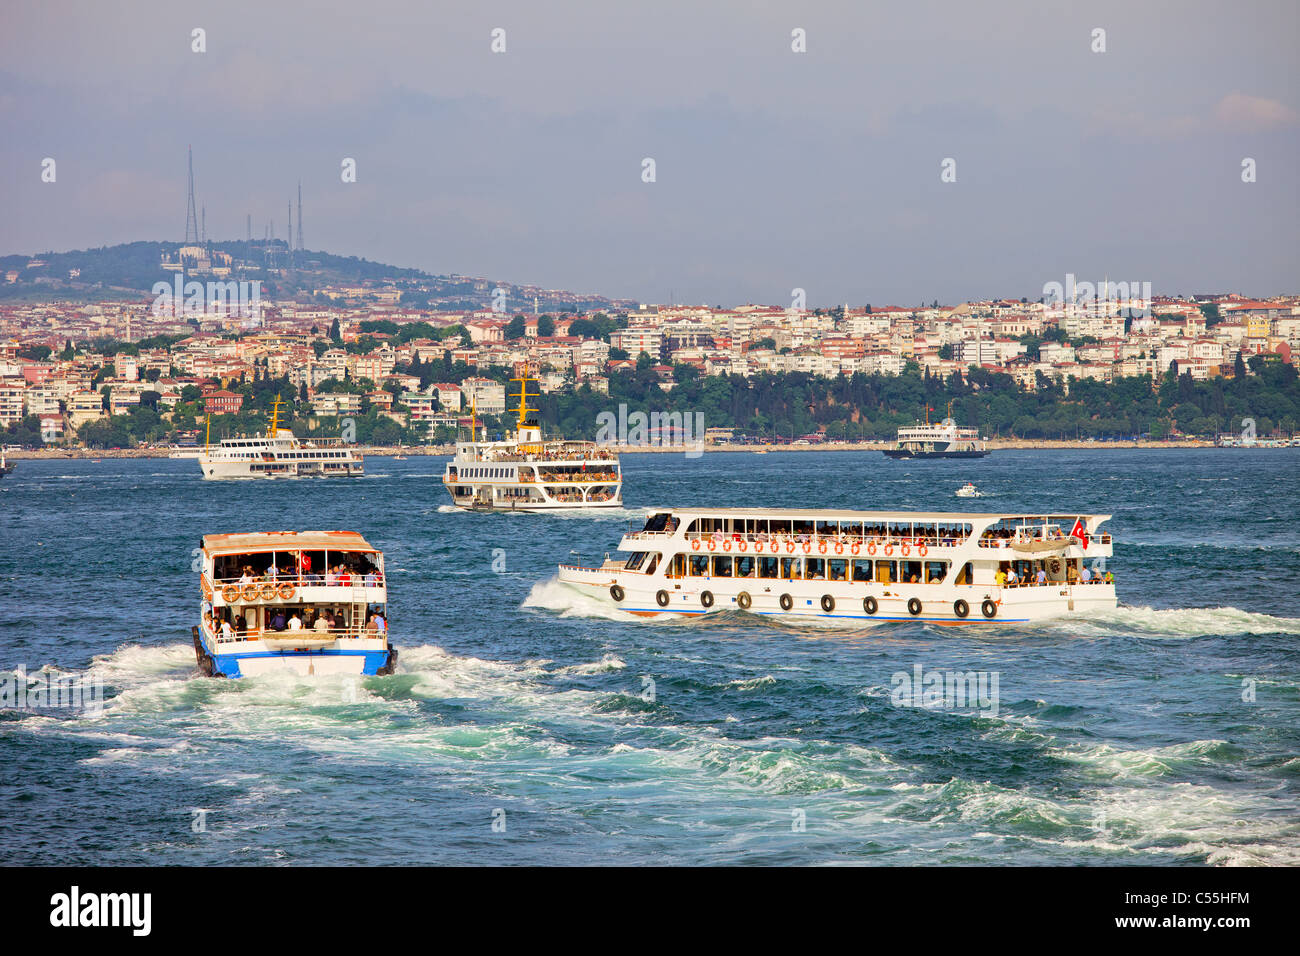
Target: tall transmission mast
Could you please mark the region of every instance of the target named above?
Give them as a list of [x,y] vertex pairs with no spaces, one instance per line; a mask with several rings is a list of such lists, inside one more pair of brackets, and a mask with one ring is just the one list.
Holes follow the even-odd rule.
[[193,245],[199,242],[199,224],[196,212],[194,189],[194,181],[192,161],[192,147],[188,147],[188,194],[187,217],[185,240],[185,245]]

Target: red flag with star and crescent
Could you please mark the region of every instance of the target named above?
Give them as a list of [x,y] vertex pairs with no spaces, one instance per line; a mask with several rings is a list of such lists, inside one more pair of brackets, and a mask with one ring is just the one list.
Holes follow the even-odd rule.
[[1084,550],[1086,550],[1088,543],[1088,536],[1084,525],[1081,518],[1077,518],[1070,532],[1070,536],[1079,539]]

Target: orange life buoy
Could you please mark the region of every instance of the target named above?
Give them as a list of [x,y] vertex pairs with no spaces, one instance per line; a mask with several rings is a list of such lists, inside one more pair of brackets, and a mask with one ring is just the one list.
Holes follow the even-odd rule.
[[858,543],[854,543],[851,547],[851,554],[857,556],[860,552],[860,546]]
[[918,549],[918,555],[923,557],[928,554],[928,549],[926,545],[922,544]]
[[234,585],[227,585],[222,588],[221,594],[224,600],[228,603],[232,603],[238,599],[240,591],[238,586]]
[[844,546],[842,542],[837,542],[835,545],[835,553],[838,555],[844,553]]
[[785,544],[785,554],[794,554],[794,541],[787,541]]
[[906,556],[910,554],[910,548],[908,544],[904,543],[901,547],[900,552],[902,556]]
[[700,548],[700,540],[697,538],[693,539],[691,544],[693,550],[698,551]]
[[716,543],[714,540],[710,539],[707,544],[707,549],[712,552],[716,550]]
[[722,551],[729,552],[731,549],[731,539],[724,539],[722,546]]
[[268,601],[273,600],[276,596],[276,584],[268,582],[260,586],[260,596],[263,601]]
[[884,548],[884,554],[888,556],[888,555],[892,555],[893,551],[893,545],[886,545]]
[[743,540],[738,543],[738,547],[739,551],[743,552],[747,551],[747,543]]
[[868,545],[867,550],[868,555],[876,555],[877,547],[874,541]]
[[295,593],[295,587],[291,584],[286,583],[280,586],[278,590],[278,595],[281,600],[291,600]]
[[818,550],[820,554],[827,554],[827,544],[824,540],[819,542]]
[[244,601],[253,601],[257,600],[258,592],[258,585],[251,583],[243,587],[242,596]]

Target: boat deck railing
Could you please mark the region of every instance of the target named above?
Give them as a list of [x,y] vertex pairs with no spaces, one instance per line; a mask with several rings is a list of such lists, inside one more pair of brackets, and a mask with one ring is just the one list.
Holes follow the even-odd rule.
[[367,640],[386,639],[388,630],[371,630],[362,626],[337,629],[318,630],[306,626],[298,630],[263,628],[249,629],[242,633],[235,632],[231,637],[223,637],[220,631],[207,631],[208,636],[214,639],[217,644],[224,645],[255,642],[265,639],[284,640],[300,638],[306,641],[315,641],[327,638],[333,641],[344,640]]
[[[204,582],[216,593],[221,593],[225,601],[241,600],[247,602],[256,601],[291,600],[301,588],[338,588],[353,592],[359,590],[366,591],[386,588],[383,574],[376,574],[369,578],[353,576],[351,580],[345,582],[319,575],[278,575],[274,578],[263,576],[251,581],[245,581],[242,576],[233,578],[209,578],[205,573]],[[235,594],[227,595],[227,589],[234,590]]]
[[[950,548],[964,546],[970,539],[971,535],[857,535],[849,534],[827,535],[815,533],[810,534],[686,532],[683,536],[695,550],[712,545],[709,550],[736,550],[743,543],[748,551],[755,545],[775,544],[780,547],[792,544],[797,548],[810,544],[822,554],[822,544],[828,549],[840,546],[845,548],[864,547]],[[1012,547],[1016,543],[1057,539],[1025,536],[1017,538],[981,537],[978,542],[979,547],[992,548]],[[673,537],[676,531],[653,531],[639,530],[626,533],[624,537],[629,540],[660,540]],[[1110,533],[1090,535],[1089,540],[1104,544],[1111,544]],[[1059,540],[1062,546],[1076,544],[1077,540],[1064,535]]]

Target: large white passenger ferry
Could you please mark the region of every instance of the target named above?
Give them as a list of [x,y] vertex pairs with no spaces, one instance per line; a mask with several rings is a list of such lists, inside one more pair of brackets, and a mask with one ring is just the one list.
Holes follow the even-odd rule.
[[208,442],[197,456],[204,479],[288,478],[313,477],[341,477],[360,476],[364,474],[364,459],[361,454],[339,440],[322,440],[300,441],[291,430],[278,427],[278,413],[282,403],[277,396],[268,433],[261,436],[222,439],[215,447]]
[[389,642],[386,609],[386,580],[383,555],[357,533],[342,531],[211,534],[202,539],[201,589],[203,601],[200,624],[192,629],[199,667],[206,676],[238,677],[280,671],[301,674],[386,674],[392,672],[398,652]]
[[1019,622],[1116,608],[1114,578],[1104,567],[1112,552],[1111,536],[1096,530],[1110,515],[799,511],[758,509],[674,509],[654,511],[641,529],[625,533],[617,550],[631,553],[624,559],[607,558],[599,568],[560,565],[559,580],[595,594],[606,595],[619,607],[637,615],[698,615],[714,610],[740,609],[758,614],[807,618],[917,620],[953,625],[981,620]]
[[504,441],[479,441],[476,409],[471,420],[472,441],[457,441],[454,458],[448,463],[442,480],[456,506],[477,510],[540,511],[621,507],[621,468],[617,451],[588,441],[544,440],[538,419],[529,416],[537,410],[528,408],[527,382],[534,380],[524,371],[514,381],[520,385],[517,429]]

